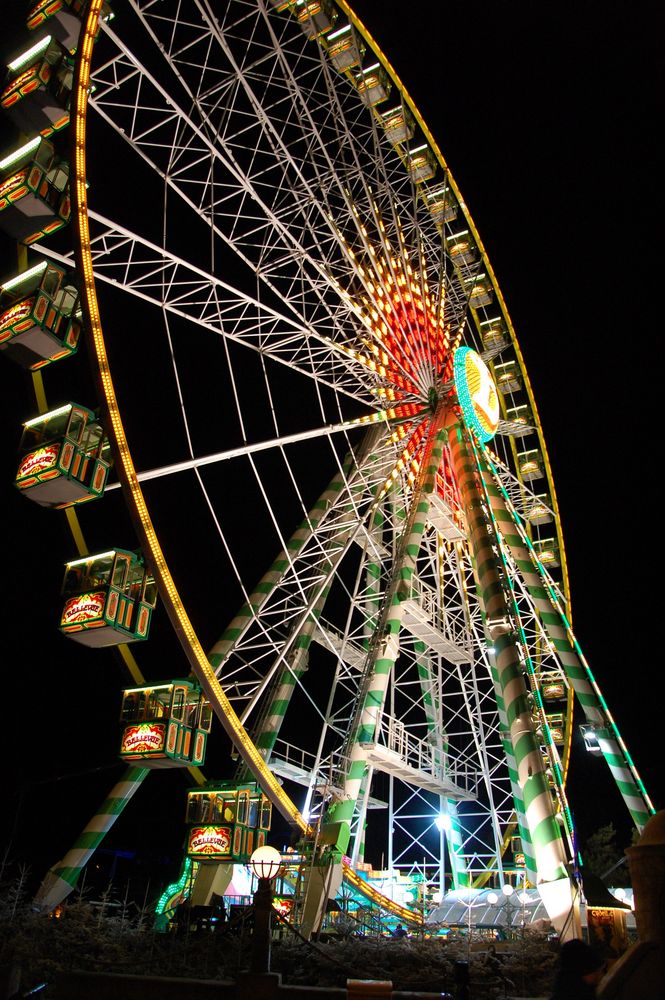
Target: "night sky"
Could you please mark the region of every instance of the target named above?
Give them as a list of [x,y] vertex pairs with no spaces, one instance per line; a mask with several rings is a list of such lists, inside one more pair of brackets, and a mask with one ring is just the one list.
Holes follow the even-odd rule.
[[[656,6],[590,2],[556,4],[431,2],[415,4],[365,0],[353,6],[403,81],[438,142],[475,221],[506,299],[527,365],[552,463],[567,549],[575,631],[657,808],[664,800],[660,742],[663,691],[656,577],[662,543],[657,401],[660,394],[662,265],[656,233],[662,202],[661,172],[656,161],[656,95],[663,94],[660,41],[651,21]],[[11,486],[21,421],[33,414],[28,375],[0,357],[2,505],[6,538],[2,616],[3,667],[5,674],[6,802],[20,808],[12,834],[3,823],[0,842],[10,841],[9,857],[26,860],[39,873],[63,854],[122,770],[114,758],[118,691],[125,680],[112,652],[95,655],[57,636],[56,625],[61,566],[74,551],[62,518],[26,502]],[[147,861],[178,857],[184,783],[180,774],[153,775],[109,838],[108,846],[138,851]],[[605,764],[584,754],[578,737],[570,784],[571,804],[583,837],[601,823],[614,821],[625,844],[630,830],[621,799],[607,778]],[[212,742],[211,774],[230,775],[225,737],[218,731]],[[152,656],[169,663],[171,641],[165,620],[158,614]],[[12,272],[11,246],[4,245],[2,274]]]

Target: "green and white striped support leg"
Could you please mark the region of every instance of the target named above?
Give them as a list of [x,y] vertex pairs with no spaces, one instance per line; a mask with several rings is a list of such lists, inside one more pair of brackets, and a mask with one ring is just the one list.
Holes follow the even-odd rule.
[[491,670],[495,691],[500,730],[511,786],[516,819],[525,859],[525,869],[528,880],[535,886],[538,881],[537,864],[526,816],[518,774],[517,764],[512,744],[509,726],[495,663],[492,655]]
[[297,636],[289,654],[289,663],[285,663],[278,683],[270,699],[265,716],[259,726],[254,742],[265,760],[269,760],[280,732],[289,705],[297,684],[308,667],[308,657],[314,631],[318,623],[330,589],[329,585],[322,591],[310,616]]
[[621,748],[611,729],[607,726],[606,728],[595,728],[595,735],[600,749],[635,824],[637,830],[641,832],[651,816],[655,813],[655,809],[646,795],[642,795],[640,790],[627,764],[626,755]]
[[[380,562],[368,560],[365,569],[365,592],[363,606],[364,620],[364,636],[362,642],[363,648],[368,651],[371,644],[371,637],[376,629],[382,601],[381,584],[382,567]],[[351,862],[354,867],[365,858],[366,813],[371,787],[372,768],[369,768],[364,775],[358,799],[360,807],[356,815],[356,823],[351,854]],[[374,514],[370,534],[377,537],[384,520],[382,509],[377,509]]]
[[76,885],[83,869],[98,846],[148,774],[149,768],[128,767],[122,778],[114,787],[98,811],[79,836],[73,847],[58,864],[47,873],[35,897],[35,905],[43,913],[49,913],[68,896]]
[[364,862],[365,852],[365,842],[367,823],[367,807],[371,788],[371,784],[373,773],[373,768],[369,767],[365,774],[361,786],[359,797],[360,806],[356,815],[356,821],[355,834],[353,837],[353,847],[350,854],[352,866],[355,868],[359,862]]
[[[219,672],[270,596],[280,584],[295,558],[300,554],[327,514],[337,501],[342,490],[351,488],[361,472],[361,465],[374,459],[365,446],[361,455],[357,457],[353,454],[347,456],[342,471],[333,478],[288,542],[287,549],[279,554],[238,613],[209,652],[208,657],[215,670]],[[376,430],[366,438],[366,446],[375,440]]]
[[377,628],[379,638],[369,672],[349,751],[349,762],[344,782],[344,797],[330,809],[330,818],[346,824],[350,828],[367,768],[366,745],[375,739],[383,711],[388,684],[399,650],[399,636],[404,610],[404,603],[408,598],[429,510],[429,495],[434,488],[437,472],[441,462],[445,431],[441,428],[442,418],[441,414],[434,417],[418,483],[414,490],[412,506],[405,527],[405,535],[396,560],[391,583],[386,596],[383,617]]
[[416,665],[422,697],[421,702],[426,721],[428,739],[437,742],[440,759],[438,763],[442,764],[444,752],[443,747],[443,735],[439,718],[439,708],[436,687],[432,675],[428,645],[420,639],[413,642],[414,651],[416,655]]
[[567,878],[567,853],[555,813],[538,741],[534,732],[518,648],[511,622],[511,610],[503,590],[499,561],[492,547],[499,544],[483,511],[483,498],[477,480],[478,472],[464,437],[464,430],[458,425],[451,429],[449,438],[453,465],[462,501],[478,578],[479,594],[486,618],[486,628],[492,640],[495,652],[497,686],[503,700],[510,739],[514,750],[518,779],[535,856],[539,881],[553,882]]
[[450,829],[446,835],[450,856],[453,884],[455,889],[471,886],[471,877],[468,870],[467,860],[464,854],[464,847],[462,830],[456,800],[446,799],[446,806],[447,813],[450,819]]
[[535,552],[530,551],[521,534],[515,519],[517,515],[509,511],[489,469],[482,463],[483,483],[499,529],[508,547],[537,610],[548,636],[556,649],[561,663],[589,723],[600,724],[604,721],[600,706],[577,655],[571,645],[558,613],[552,604],[548,585],[543,579],[537,567]]
[[[372,635],[375,631],[381,604],[381,575],[382,571],[381,562],[368,561],[365,569],[366,577],[366,588],[364,606],[364,613],[365,619],[364,628],[363,647],[368,651]],[[378,518],[375,514],[374,523],[376,524]]]
[[590,671],[554,591],[520,522],[519,516],[503,491],[498,488],[491,470],[483,462],[482,469],[484,485],[499,529],[521,574],[548,637],[554,646],[563,669],[589,724],[594,726],[600,748],[635,824],[640,832],[655,810],[620,738],[597,691]]
[[[299,681],[307,669],[309,646],[311,642],[311,636],[307,637],[299,637],[292,652],[290,665],[285,665],[276,688],[272,695],[266,715],[255,738],[255,745],[265,760],[269,760],[280,732],[282,724],[292,696]],[[300,646],[301,639],[307,641]]]

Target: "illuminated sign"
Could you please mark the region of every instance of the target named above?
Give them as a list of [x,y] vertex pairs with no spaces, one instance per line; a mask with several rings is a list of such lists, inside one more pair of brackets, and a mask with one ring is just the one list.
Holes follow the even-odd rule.
[[231,840],[231,832],[229,827],[215,826],[196,826],[190,831],[187,851],[188,855],[205,855],[210,856],[230,854]]
[[153,753],[163,751],[164,747],[165,725],[144,723],[126,727],[122,739],[120,753],[124,755],[134,754]]
[[29,475],[37,475],[54,466],[57,460],[59,449],[59,445],[50,445],[39,449],[25,456],[19,467],[17,474],[17,479],[23,478]]
[[1,314],[0,319],[0,329],[4,329],[19,322],[29,315],[31,311],[34,299],[30,298],[14,305]]
[[453,375],[459,404],[461,408],[464,421],[482,444],[493,438],[498,427],[500,415],[498,395],[492,376],[481,357],[469,347],[461,347],[455,351],[453,363]]
[[106,596],[104,592],[90,592],[68,599],[65,604],[61,619],[61,627],[77,623],[83,623],[97,619],[102,615]]

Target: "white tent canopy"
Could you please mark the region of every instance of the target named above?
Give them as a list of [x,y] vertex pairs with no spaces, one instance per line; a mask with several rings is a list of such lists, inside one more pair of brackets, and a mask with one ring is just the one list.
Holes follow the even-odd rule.
[[[483,889],[465,888],[448,892],[440,903],[427,915],[426,923],[430,925],[441,924],[473,928],[482,927],[521,927],[535,924],[539,921],[549,922],[546,911],[537,889],[517,889],[507,896],[499,889]],[[581,907],[582,924],[586,926],[586,907],[583,901]],[[634,914],[628,913],[628,926],[634,923]],[[631,903],[632,895],[628,889],[624,901]],[[610,890],[613,894],[618,890]]]

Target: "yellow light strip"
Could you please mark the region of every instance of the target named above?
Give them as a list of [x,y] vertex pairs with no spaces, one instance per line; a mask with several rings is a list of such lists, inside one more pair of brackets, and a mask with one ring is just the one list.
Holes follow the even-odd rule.
[[117,474],[147,562],[156,580],[161,598],[193,672],[201,684],[223,726],[254,776],[273,803],[286,818],[311,835],[312,829],[286,794],[254,745],[227,698],[200,644],[177,591],[160,546],[137,478],[123,426],[107,357],[95,287],[87,209],[86,170],[86,122],[92,51],[103,0],[91,0],[81,37],[77,77],[73,102],[72,215],[77,245],[77,257],[82,278],[81,298],[86,320],[86,329],[96,363],[99,382],[107,414],[106,426],[115,454]]

